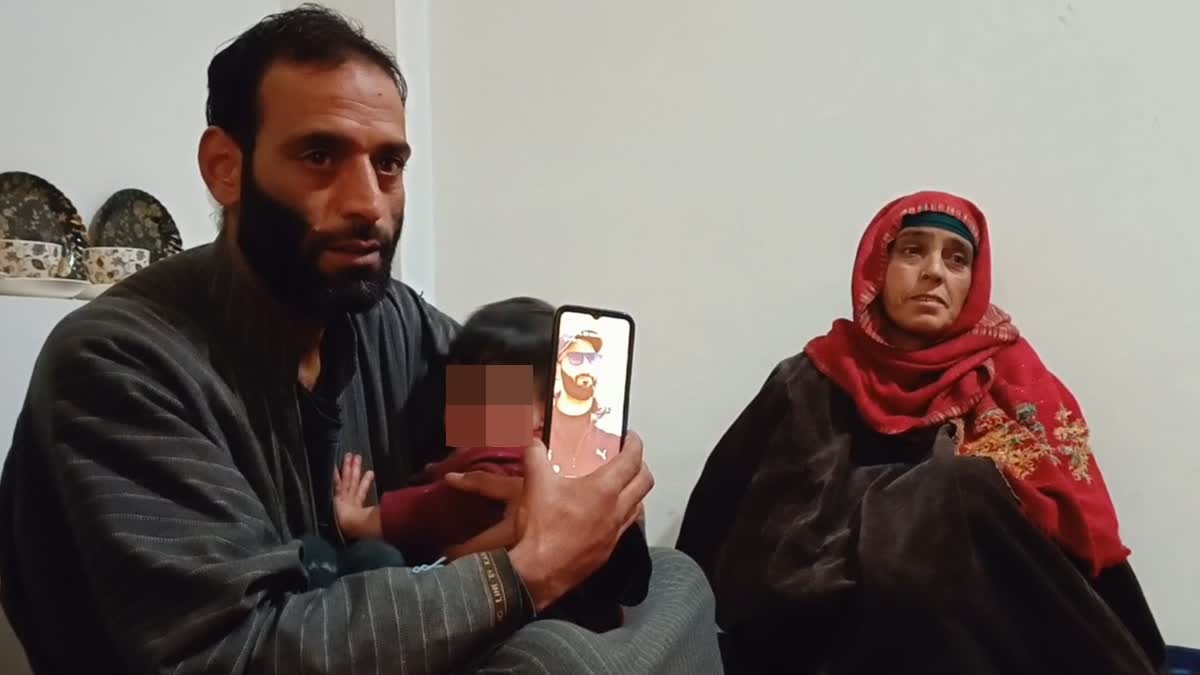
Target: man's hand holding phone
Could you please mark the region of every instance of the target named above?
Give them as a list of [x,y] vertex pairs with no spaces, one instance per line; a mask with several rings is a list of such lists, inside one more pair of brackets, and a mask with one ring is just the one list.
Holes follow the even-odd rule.
[[523,527],[510,554],[513,566],[531,593],[536,609],[540,611],[587,578],[608,560],[621,534],[637,519],[640,505],[653,486],[654,480],[643,460],[643,445],[639,436],[630,431],[620,453],[600,468],[582,477],[562,478],[554,473],[541,443],[527,449],[525,491],[522,499],[525,510]]
[[543,443],[537,442],[526,450],[524,479],[484,474],[451,474],[446,477],[454,487],[499,499],[512,500],[504,521],[457,548],[459,553],[502,546],[511,540],[510,560],[532,596],[537,610],[541,611],[587,578],[607,561],[622,533],[639,518],[642,503],[655,482],[643,459],[643,443],[636,433],[629,432],[620,452],[603,466],[584,476],[566,479],[553,472]]

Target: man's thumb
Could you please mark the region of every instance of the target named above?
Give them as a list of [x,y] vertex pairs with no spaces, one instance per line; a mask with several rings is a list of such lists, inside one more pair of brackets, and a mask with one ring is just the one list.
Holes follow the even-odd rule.
[[549,461],[547,449],[540,439],[535,439],[533,443],[525,449],[524,464],[526,481],[543,481],[553,474]]
[[502,475],[486,471],[478,470],[464,473],[452,472],[445,474],[444,479],[451,487],[461,491],[472,493],[492,499],[505,501],[513,498],[520,494],[522,487],[522,479],[517,477]]

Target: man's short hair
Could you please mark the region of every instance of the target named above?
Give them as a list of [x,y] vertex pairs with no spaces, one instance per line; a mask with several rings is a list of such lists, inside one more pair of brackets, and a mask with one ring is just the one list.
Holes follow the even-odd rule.
[[208,96],[206,110],[207,124],[224,129],[240,145],[244,153],[251,154],[261,121],[260,86],[267,70],[279,61],[336,67],[352,59],[361,59],[377,66],[389,74],[395,82],[403,99],[407,99],[407,84],[394,58],[385,48],[366,37],[361,26],[331,9],[315,4],[304,4],[292,10],[269,15],[237,37],[214,56],[208,68]]

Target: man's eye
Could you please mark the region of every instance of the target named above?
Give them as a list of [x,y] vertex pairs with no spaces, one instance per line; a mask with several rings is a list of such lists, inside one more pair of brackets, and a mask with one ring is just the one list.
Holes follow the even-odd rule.
[[327,167],[332,161],[332,157],[330,153],[322,150],[314,150],[306,152],[303,156],[304,160],[311,165],[318,167]]
[[386,157],[381,159],[377,163],[377,168],[379,172],[385,175],[396,175],[402,172],[405,168],[405,164],[403,160],[393,157]]

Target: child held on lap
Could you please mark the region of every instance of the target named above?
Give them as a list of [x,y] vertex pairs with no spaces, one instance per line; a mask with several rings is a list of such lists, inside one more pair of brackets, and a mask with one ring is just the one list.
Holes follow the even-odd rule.
[[550,378],[548,358],[553,329],[553,307],[535,299],[515,298],[484,306],[466,321],[447,354],[446,421],[446,443],[452,450],[445,459],[429,465],[413,479],[413,486],[383,493],[378,506],[363,506],[373,478],[372,472],[362,473],[360,457],[348,455],[334,480],[335,512],[341,532],[353,539],[381,538],[400,549],[409,561],[431,561],[443,556],[452,559],[480,549],[490,542],[471,540],[503,520],[505,505],[498,501],[456,489],[445,480],[445,474],[484,471],[511,476],[522,476],[524,449],[541,436],[546,391]]
[[[525,448],[542,436],[545,405],[553,385],[553,306],[532,298],[515,298],[483,306],[465,322],[447,357],[446,444],[454,449],[444,460],[429,465],[414,479],[415,485],[383,494],[378,506],[364,506],[373,478],[372,472],[362,473],[360,457],[348,454],[334,478],[335,512],[340,531],[352,539],[383,539],[401,550],[406,560],[423,561],[457,557],[510,544],[513,534],[494,527],[505,519],[505,503],[457,489],[446,480],[446,474],[480,471],[515,477],[523,476]],[[551,615],[567,616],[596,630],[619,626],[621,613],[615,598],[632,596],[635,605],[645,592],[627,591],[631,580],[634,588],[649,575],[649,559],[640,525],[621,549],[620,569],[606,570],[605,579],[570,594]]]

